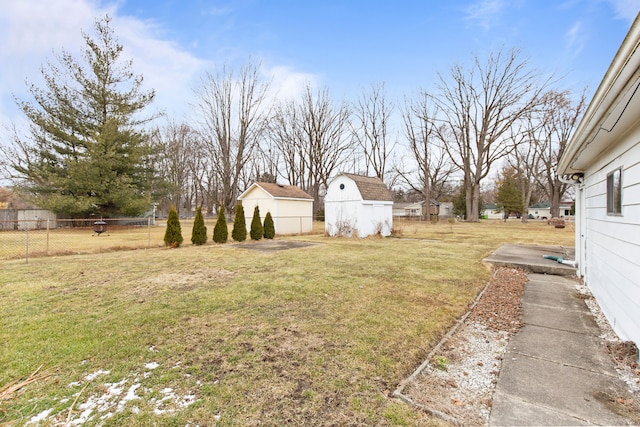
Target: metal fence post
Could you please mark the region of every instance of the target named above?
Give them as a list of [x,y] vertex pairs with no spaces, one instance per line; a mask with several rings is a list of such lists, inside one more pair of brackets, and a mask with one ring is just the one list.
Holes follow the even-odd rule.
[[50,220],[48,217],[47,221],[46,230],[46,254],[48,257],[49,253],[49,248],[50,230]]
[[[147,248],[150,248],[151,230],[151,217],[148,217],[148,243]],[[154,208],[155,210],[155,207]]]
[[28,265],[29,257],[29,229],[27,225],[26,232],[26,262]]

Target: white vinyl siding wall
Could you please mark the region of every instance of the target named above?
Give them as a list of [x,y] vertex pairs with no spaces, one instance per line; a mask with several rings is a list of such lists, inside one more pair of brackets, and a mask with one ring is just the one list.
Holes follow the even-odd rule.
[[[639,136],[637,130],[626,137],[629,137],[625,144],[618,145],[617,149],[595,163],[592,169],[585,171],[585,199],[584,203],[586,251],[585,257],[584,278],[611,324],[622,339],[631,340],[640,344],[640,143],[636,143]],[[607,176],[618,168],[622,170],[622,208],[620,214],[612,215],[607,213]]]

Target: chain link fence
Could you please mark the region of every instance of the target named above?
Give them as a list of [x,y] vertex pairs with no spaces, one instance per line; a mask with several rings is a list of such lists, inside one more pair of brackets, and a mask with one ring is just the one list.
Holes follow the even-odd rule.
[[24,258],[28,262],[29,258],[34,257],[104,252],[117,250],[155,247],[163,245],[164,226],[150,218],[120,218],[99,220],[93,219],[40,219],[0,220],[0,259],[17,259]]
[[[42,218],[40,219],[0,219],[0,260],[25,259],[27,263],[30,258],[38,257],[98,253],[114,251],[159,247],[164,247],[164,235],[166,228],[166,219],[140,218],[95,219],[64,219]],[[302,234],[312,232],[321,232],[322,227],[316,224],[311,217],[273,217],[278,235]],[[193,218],[180,218],[184,244],[189,244],[193,225]],[[209,217],[204,220],[210,242],[217,217]],[[247,230],[250,229],[251,218],[247,218]],[[234,223],[228,222],[229,235]]]

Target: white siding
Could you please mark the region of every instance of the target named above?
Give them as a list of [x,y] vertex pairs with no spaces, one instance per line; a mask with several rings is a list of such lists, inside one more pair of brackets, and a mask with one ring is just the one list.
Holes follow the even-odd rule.
[[274,218],[274,225],[277,233],[284,234],[299,234],[311,232],[313,227],[313,200],[307,200],[276,199],[277,210],[271,213]]
[[[271,212],[272,216],[275,216],[276,205],[275,201],[271,195],[258,186],[254,186],[249,192],[243,195],[242,200],[242,205],[244,210],[247,227],[249,230],[255,207],[258,206],[261,218],[263,222],[267,212]],[[276,234],[278,231],[274,222],[274,228],[276,228]]]
[[[622,142],[585,172],[583,215],[585,219],[584,230],[584,268],[580,267],[586,283],[590,288],[616,332],[624,339],[640,343],[640,145],[637,127]],[[618,168],[622,168],[622,215],[607,215],[606,204],[606,187],[607,174]]]
[[363,200],[355,182],[349,177],[338,175],[329,184],[325,198],[325,232],[331,236],[344,235],[351,236],[354,232],[359,237],[365,237],[380,232],[384,236],[390,235],[393,218],[393,201],[373,201]]
[[263,223],[267,213],[270,212],[274,221],[274,228],[277,235],[301,234],[312,231],[313,223],[313,200],[292,199],[280,197],[281,198],[275,198],[268,192],[257,186],[255,186],[242,196],[242,203],[245,213],[246,225],[249,229],[252,219],[255,206],[259,207],[260,216]]

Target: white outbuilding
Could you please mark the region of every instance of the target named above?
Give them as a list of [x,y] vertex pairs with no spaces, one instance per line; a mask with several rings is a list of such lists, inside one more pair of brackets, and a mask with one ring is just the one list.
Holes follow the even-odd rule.
[[247,224],[251,223],[255,206],[259,207],[261,219],[263,223],[267,213],[270,212],[274,222],[275,233],[280,235],[308,233],[312,231],[313,223],[313,198],[304,191],[296,186],[262,182],[255,182],[244,192],[237,199],[242,202]]
[[636,19],[613,60],[559,162],[558,172],[576,185],[576,204],[575,248],[578,274],[590,289],[613,328],[622,339],[633,341],[640,347],[640,103],[640,14]]
[[345,173],[341,173],[330,181],[325,198],[325,232],[331,236],[350,236],[355,233],[359,238],[377,234],[384,236],[390,235],[393,225],[393,205],[392,194],[381,179],[377,177],[370,177]]

